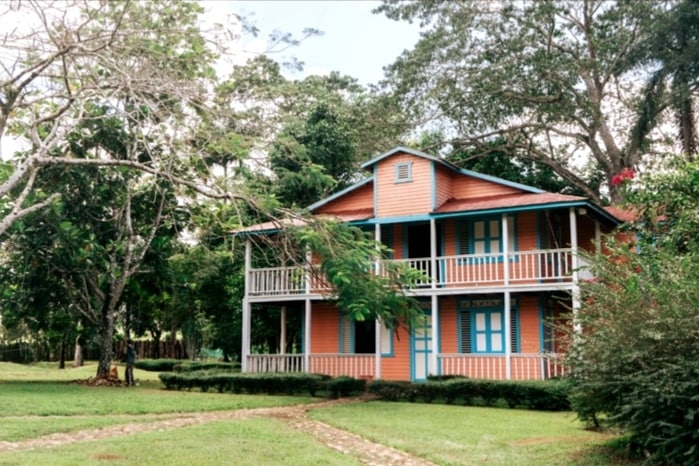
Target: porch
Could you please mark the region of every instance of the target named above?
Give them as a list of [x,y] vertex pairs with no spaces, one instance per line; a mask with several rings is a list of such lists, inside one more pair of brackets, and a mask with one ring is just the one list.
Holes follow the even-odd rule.
[[[433,258],[414,258],[385,261],[405,264],[423,273],[423,278],[416,285],[415,289],[434,288],[458,289],[491,286],[530,285],[574,282],[574,271],[579,272],[575,265],[573,248],[554,249],[445,256],[440,256]],[[329,286],[316,274],[298,267],[248,268],[248,294],[250,298],[279,297],[291,297],[303,295],[324,295],[331,291]],[[379,274],[382,267],[378,266]]]
[[[554,353],[542,354],[534,354],[514,353],[508,356],[502,356],[442,353],[437,355],[437,375],[458,375],[476,379],[503,380],[544,380],[566,375],[566,369],[562,361],[562,355]],[[247,372],[299,372],[318,373],[333,376],[347,375],[356,378],[372,379],[380,378],[381,358],[374,354],[358,354],[327,353],[323,354],[248,354],[247,359]]]

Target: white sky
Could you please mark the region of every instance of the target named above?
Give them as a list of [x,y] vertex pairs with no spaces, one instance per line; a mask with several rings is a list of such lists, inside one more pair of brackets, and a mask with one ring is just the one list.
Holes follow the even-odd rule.
[[415,24],[390,20],[382,14],[372,14],[371,10],[381,4],[378,0],[239,0],[215,1],[203,3],[216,16],[227,10],[245,17],[260,29],[259,40],[246,43],[246,50],[265,50],[264,41],[275,30],[291,33],[301,38],[303,29],[309,27],[323,31],[323,35],[309,38],[299,46],[290,49],[279,55],[269,55],[280,62],[293,55],[305,64],[303,73],[287,74],[289,78],[301,79],[310,74],[327,74],[332,70],[357,78],[361,84],[377,83],[383,76],[383,67],[389,65],[406,49],[411,49],[419,37],[419,27]]

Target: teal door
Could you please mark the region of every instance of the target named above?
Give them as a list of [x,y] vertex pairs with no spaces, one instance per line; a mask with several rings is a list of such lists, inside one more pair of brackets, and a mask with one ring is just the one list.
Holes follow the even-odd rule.
[[419,321],[413,326],[413,330],[411,336],[411,350],[412,358],[411,377],[413,381],[422,381],[426,380],[428,375],[435,372],[433,367],[431,367],[432,341],[433,334],[432,329],[431,314],[428,310]]

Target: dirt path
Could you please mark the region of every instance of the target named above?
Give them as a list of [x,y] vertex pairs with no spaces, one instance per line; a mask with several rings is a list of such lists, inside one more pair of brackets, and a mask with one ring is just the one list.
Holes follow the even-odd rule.
[[307,414],[309,410],[338,404],[363,401],[363,398],[349,398],[287,407],[244,409],[240,410],[186,414],[176,418],[144,423],[132,423],[67,433],[58,433],[32,439],[15,442],[0,441],[0,453],[57,446],[77,442],[105,439],[147,432],[178,428],[224,420],[246,419],[258,417],[272,417],[283,421],[291,427],[314,437],[319,443],[338,451],[355,457],[364,464],[375,466],[435,466],[431,463],[390,447],[372,442],[354,434],[308,418]]

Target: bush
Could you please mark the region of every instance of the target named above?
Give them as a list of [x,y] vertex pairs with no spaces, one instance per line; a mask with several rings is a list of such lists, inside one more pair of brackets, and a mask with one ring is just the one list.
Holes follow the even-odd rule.
[[531,409],[553,411],[564,411],[570,409],[570,403],[568,399],[569,382],[561,380],[536,382],[532,381],[523,382],[515,381],[492,381],[450,377],[443,380],[431,380],[424,383],[415,384],[407,382],[397,382],[380,380],[371,382],[368,387],[368,391],[386,401],[420,401],[429,403],[439,401],[450,404],[461,400],[464,405],[479,405],[494,406],[502,401],[511,408],[520,407]]
[[188,372],[205,370],[226,371],[240,371],[240,364],[237,362],[210,362],[188,361],[178,361],[178,363],[174,365],[171,371],[180,372]]
[[366,381],[361,379],[357,379],[347,376],[342,376],[330,379],[323,382],[323,389],[328,392],[329,396],[335,398],[344,397],[352,395],[357,395],[366,392]]
[[135,367],[142,370],[154,372],[172,372],[175,366],[183,361],[176,359],[137,359],[134,364],[134,368]]

